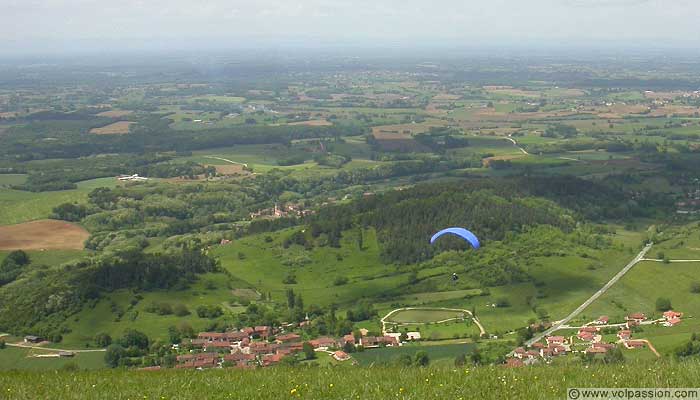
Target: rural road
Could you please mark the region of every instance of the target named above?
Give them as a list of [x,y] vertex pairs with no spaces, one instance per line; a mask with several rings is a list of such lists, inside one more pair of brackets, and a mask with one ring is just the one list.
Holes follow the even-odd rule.
[[529,154],[526,150],[519,146],[516,140],[512,138],[512,134],[509,134],[506,139],[512,142],[514,146],[518,148],[523,154],[528,155],[530,155]]
[[204,156],[204,158],[214,159],[227,162],[232,164],[241,165],[247,168],[249,164],[237,162],[227,159],[219,157],[213,156]]
[[[480,336],[485,336],[486,332],[477,317],[474,317],[471,311],[464,309],[447,308],[435,307],[405,307],[392,310],[381,319],[382,329],[382,334],[387,334],[386,329],[387,319],[394,314],[401,311],[416,310],[430,310],[449,311],[462,312],[470,315],[472,320],[478,327],[480,331]],[[446,322],[457,318],[452,318],[442,321],[438,321],[438,323]],[[417,322],[412,324],[426,324]]]
[[646,343],[649,349],[659,358],[661,357],[661,355],[656,349],[650,341],[646,339],[641,339],[641,341]]
[[654,259],[644,258],[639,261],[661,262],[676,263],[685,263],[700,262],[700,260],[690,260],[686,259],[676,260],[672,260]]
[[[105,348],[97,349],[66,349],[50,348],[39,346],[35,346],[27,345],[16,343],[15,344],[11,343],[6,343],[6,346],[12,347],[33,349],[50,351],[61,352],[85,353],[96,352],[105,352],[106,350]],[[4,333],[0,334],[0,338],[7,336],[9,336],[9,334]]]
[[50,348],[39,346],[33,346],[20,344],[16,344],[6,343],[7,346],[12,347],[32,349],[49,351],[60,352],[84,353],[99,352],[104,352],[107,350],[103,348],[99,349],[66,349]]
[[576,317],[586,308],[603,294],[616,283],[633,267],[638,263],[643,260],[646,254],[652,247],[654,243],[648,243],[633,260],[632,260],[599,290],[595,293],[587,300],[562,320],[558,321],[545,331],[536,335],[525,343],[526,346],[530,346],[539,341],[546,336],[550,335]]

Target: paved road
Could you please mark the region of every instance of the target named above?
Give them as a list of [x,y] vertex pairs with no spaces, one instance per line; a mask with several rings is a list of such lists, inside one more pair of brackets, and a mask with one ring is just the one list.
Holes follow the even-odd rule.
[[[486,332],[477,317],[473,316],[471,310],[450,308],[432,307],[405,307],[392,310],[381,319],[382,329],[382,333],[386,335],[386,324],[387,324],[386,320],[392,315],[400,311],[413,310],[434,310],[451,311],[462,312],[471,316],[471,318],[478,327],[480,331],[480,336],[485,336]],[[449,319],[447,320],[437,322],[446,322],[453,319]],[[410,323],[413,324],[426,324],[424,323]]]
[[676,263],[687,263],[700,262],[700,260],[691,260],[687,259],[675,260],[652,259],[646,258],[644,258],[639,261],[661,262]]
[[525,343],[528,347],[539,341],[546,336],[550,335],[576,317],[586,308],[603,294],[616,283],[633,267],[642,260],[653,245],[653,243],[649,243],[642,249],[638,255],[621,270],[608,282],[588,299],[565,318],[553,324],[550,328],[543,332],[536,335]]

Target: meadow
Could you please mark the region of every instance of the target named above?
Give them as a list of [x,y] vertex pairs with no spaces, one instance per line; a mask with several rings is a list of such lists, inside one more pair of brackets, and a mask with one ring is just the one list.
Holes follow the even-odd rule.
[[0,385],[5,399],[54,398],[73,400],[113,399],[116,392],[122,398],[157,399],[187,399],[191,398],[240,399],[322,398],[327,399],[380,399],[393,398],[405,400],[435,398],[478,399],[500,399],[512,397],[525,400],[556,399],[566,398],[568,388],[604,387],[608,388],[635,387],[671,388],[692,386],[700,372],[700,363],[641,362],[635,365],[559,365],[555,367],[542,366],[520,369],[507,369],[499,366],[481,367],[386,367],[354,368],[348,364],[327,368],[270,368],[262,370],[172,371],[126,371],[122,370],[91,372],[8,372],[0,374]]
[[[79,353],[72,357],[63,357],[59,358],[49,357],[36,357],[37,355],[48,354],[55,354],[55,352],[44,350],[27,349],[7,346],[4,350],[0,350],[0,371],[18,370],[39,371],[54,371],[75,366],[80,369],[86,370],[105,369],[104,352],[91,352]],[[4,375],[3,371],[0,375]]]

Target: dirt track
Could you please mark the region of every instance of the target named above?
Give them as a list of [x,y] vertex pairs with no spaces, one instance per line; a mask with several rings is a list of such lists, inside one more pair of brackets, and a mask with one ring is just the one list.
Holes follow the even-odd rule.
[[0,226],[0,250],[14,250],[18,249],[27,250],[82,250],[84,247],[84,242],[89,238],[89,233],[83,228],[79,226],[65,221],[49,220],[40,220],[14,225]]

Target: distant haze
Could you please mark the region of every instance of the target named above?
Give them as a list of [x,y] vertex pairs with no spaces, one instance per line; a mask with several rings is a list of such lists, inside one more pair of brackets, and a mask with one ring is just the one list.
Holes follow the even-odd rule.
[[369,0],[120,0],[0,0],[0,54],[48,52],[171,49],[220,49],[246,47],[296,45],[310,47],[318,45],[386,46],[433,45],[460,45],[470,47],[481,47],[493,44],[516,46],[523,45],[546,46],[646,46],[692,48],[700,44],[700,1],[693,0]]

